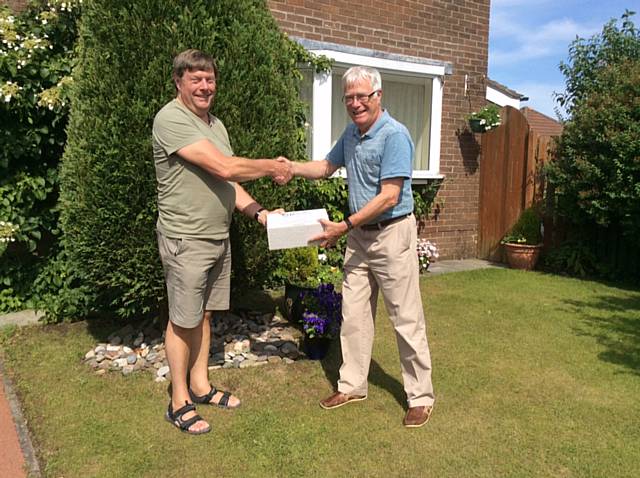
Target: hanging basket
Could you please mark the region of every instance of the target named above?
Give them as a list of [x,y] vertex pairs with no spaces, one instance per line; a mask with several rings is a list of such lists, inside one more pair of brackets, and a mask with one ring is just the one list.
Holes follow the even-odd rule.
[[481,124],[481,120],[479,119],[469,119],[469,126],[472,132],[477,133],[485,133],[486,131],[485,125]]

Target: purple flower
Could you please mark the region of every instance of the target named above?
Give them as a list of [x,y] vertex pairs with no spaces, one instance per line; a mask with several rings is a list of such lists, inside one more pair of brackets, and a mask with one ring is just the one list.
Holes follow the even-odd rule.
[[302,305],[304,311],[302,315],[302,323],[304,332],[310,337],[335,337],[339,332],[342,320],[342,295],[335,291],[333,284],[321,284],[317,288],[312,291],[302,293]]

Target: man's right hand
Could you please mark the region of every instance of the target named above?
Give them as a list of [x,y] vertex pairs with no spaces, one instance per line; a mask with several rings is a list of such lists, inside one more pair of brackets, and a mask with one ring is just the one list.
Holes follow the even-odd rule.
[[293,175],[293,163],[285,157],[281,156],[275,159],[276,164],[276,168],[272,174],[272,178],[277,184],[282,185],[286,184],[292,179]]

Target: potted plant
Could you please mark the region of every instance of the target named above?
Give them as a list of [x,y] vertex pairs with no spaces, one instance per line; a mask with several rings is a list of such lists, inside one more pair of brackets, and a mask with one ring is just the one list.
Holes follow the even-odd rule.
[[419,263],[419,269],[420,273],[424,273],[428,270],[430,263],[435,261],[439,257],[439,253],[436,244],[429,241],[425,239],[419,238],[417,242],[417,251]]
[[317,248],[313,247],[303,247],[285,250],[280,259],[278,267],[274,274],[285,284],[285,312],[289,318],[299,322],[301,313],[300,306],[300,302],[301,294],[308,290],[312,290],[319,285],[320,281],[318,277],[320,264],[318,258]]
[[471,131],[475,133],[483,133],[500,125],[501,124],[500,111],[499,107],[494,104],[490,104],[475,112],[473,112],[469,115],[467,117]]
[[342,294],[336,291],[334,285],[322,283],[314,289],[303,293],[301,302],[303,311],[301,319],[304,335],[304,351],[310,359],[317,360],[324,358],[326,354],[332,339],[339,335],[342,319]]
[[335,251],[329,251],[320,254],[317,247],[304,247],[285,250],[281,257],[276,275],[285,285],[284,312],[290,320],[300,322],[302,313],[301,298],[304,293],[315,289],[322,283],[339,284],[342,279],[342,271],[340,266],[336,264]]
[[513,268],[527,270],[532,270],[535,266],[539,257],[542,245],[541,221],[537,210],[533,206],[524,210],[518,220],[507,234],[503,238],[501,242],[504,247],[508,264]]

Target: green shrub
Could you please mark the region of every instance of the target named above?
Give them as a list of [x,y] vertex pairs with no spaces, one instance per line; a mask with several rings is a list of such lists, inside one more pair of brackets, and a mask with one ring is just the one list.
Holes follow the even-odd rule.
[[603,272],[600,268],[599,263],[590,245],[582,241],[575,240],[568,241],[556,248],[546,252],[542,259],[542,267],[548,271],[560,274],[566,274],[572,276],[583,277],[592,276],[597,274]]
[[[65,130],[68,113],[68,95],[72,79],[70,75],[74,59],[73,50],[77,34],[76,22],[79,16],[79,1],[72,0],[64,3],[57,1],[32,1],[23,12],[16,15],[5,7],[0,8],[0,124],[0,221],[14,225],[11,243],[0,244],[0,283],[4,287],[0,296],[0,312],[36,306],[41,302],[42,296],[33,286],[34,281],[42,281],[41,277],[48,274],[48,269],[59,253],[57,200],[58,192],[58,165],[66,138]],[[52,294],[55,300],[59,300],[61,294]]]
[[549,182],[555,187],[559,213],[577,226],[594,225],[609,227],[622,226],[622,234],[634,240],[640,232],[640,165],[640,109],[637,104],[640,93],[640,32],[631,20],[633,13],[626,11],[619,23],[613,20],[606,24],[600,33],[588,39],[575,39],[569,50],[569,63],[559,66],[566,79],[566,92],[559,96],[560,103],[570,113],[558,146],[558,159],[547,166]]
[[318,258],[318,252],[316,247],[304,247],[284,250],[280,264],[280,268],[276,270],[277,277],[286,283],[300,287],[315,287],[319,284],[318,273],[320,265]]
[[[640,93],[640,32],[632,22],[633,12],[625,11],[620,21],[612,20],[604,25],[601,32],[587,39],[577,38],[570,46],[568,63],[561,63],[560,68],[566,79],[566,91],[558,96],[559,103],[567,110],[568,118],[558,145],[557,159],[546,166],[548,183],[555,191],[554,203],[557,220],[568,231],[569,241],[554,253],[557,257],[553,262],[566,262],[568,270],[579,275],[597,273],[600,277],[631,278],[637,280],[640,276],[637,259],[640,255],[640,244],[637,239],[640,232],[640,126],[640,109],[637,104]],[[613,238],[602,231],[615,231]]]
[[536,245],[542,243],[541,224],[541,220],[536,208],[534,207],[529,207],[523,211],[519,218],[502,240],[502,243],[515,243],[531,245]]

